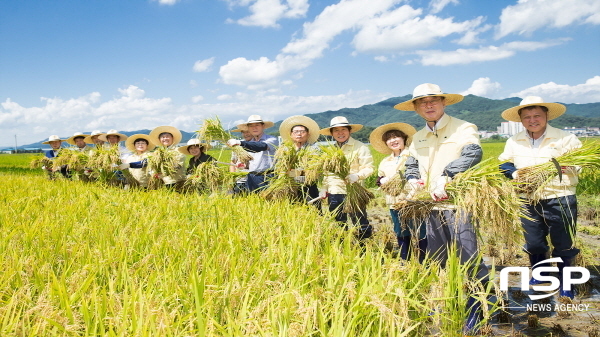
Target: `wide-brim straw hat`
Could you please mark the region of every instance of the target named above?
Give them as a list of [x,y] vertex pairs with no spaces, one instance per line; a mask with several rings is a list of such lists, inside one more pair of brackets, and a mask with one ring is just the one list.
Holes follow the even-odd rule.
[[85,137],[84,142],[88,143],[89,144],[94,144],[93,140],[92,139],[93,136],[99,136],[104,134],[99,130],[95,130],[89,135]]
[[332,118],[330,122],[330,126],[326,128],[321,129],[319,133],[322,135],[332,136],[331,135],[330,129],[334,127],[350,126],[351,128],[350,133],[353,133],[358,131],[363,128],[363,125],[359,124],[350,124],[347,119],[346,117],[341,116],[337,116],[333,118]]
[[201,151],[205,153],[211,148],[211,145],[207,143],[196,138],[195,138],[188,140],[187,144],[184,146],[179,147],[177,150],[182,153],[186,155],[191,155],[188,148],[191,146],[196,145],[204,149]]
[[41,143],[44,144],[50,144],[50,142],[57,141],[65,141],[62,139],[57,135],[52,135],[50,136],[49,136],[48,140],[44,142]]
[[447,94],[443,93],[438,85],[429,83],[425,83],[418,86],[414,89],[412,99],[406,101],[398,104],[393,107],[396,109],[406,111],[415,111],[415,108],[413,102],[418,99],[425,97],[432,96],[436,96],[445,97],[444,101],[446,106],[454,104],[459,102],[463,100],[464,96],[459,94]]
[[129,150],[134,153],[138,153],[135,147],[135,141],[139,139],[143,139],[149,142],[148,143],[147,151],[152,151],[156,146],[156,145],[152,140],[149,135],[143,134],[135,134],[130,136],[129,136],[127,140],[125,142],[125,147]]
[[183,137],[182,134],[179,129],[176,128],[171,126],[160,126],[155,128],[150,132],[150,136],[153,142],[154,142],[158,145],[162,145],[161,144],[159,137],[162,133],[170,133],[173,137],[173,144],[171,145],[176,145],[180,143]]
[[408,137],[405,143],[405,148],[409,148],[408,147],[412,141],[412,137],[417,131],[414,127],[408,124],[404,123],[391,123],[380,126],[373,130],[369,137],[370,143],[375,150],[383,154],[388,154],[392,153],[392,151],[383,140],[382,137],[385,133],[391,130],[398,130],[404,132]]
[[85,143],[85,138],[88,136],[80,132],[76,132],[75,134],[67,139],[66,140],[67,143],[71,145],[76,145],[75,141],[75,138],[79,137],[83,137]]
[[274,126],[274,123],[271,121],[264,121],[260,115],[251,115],[250,117],[249,115],[247,122],[240,124],[236,125],[238,129],[243,130],[247,129],[247,125],[253,123],[263,123],[265,129],[269,128]]
[[518,122],[522,122],[519,114],[519,110],[529,106],[543,106],[548,108],[547,116],[547,120],[551,120],[556,118],[564,114],[566,110],[566,106],[559,103],[545,103],[541,97],[537,96],[526,96],[521,102],[518,106],[504,110],[501,115],[505,120],[509,121]]
[[291,129],[295,126],[299,125],[303,126],[307,128],[309,133],[308,143],[312,144],[316,142],[320,135],[320,129],[317,123],[312,119],[308,117],[300,115],[297,115],[286,118],[280,125],[279,130],[280,135],[284,141],[288,141],[292,140],[291,133]]
[[112,129],[108,131],[104,134],[98,136],[99,139],[105,142],[108,142],[107,136],[114,135],[119,136],[119,141],[123,141],[127,140],[128,136],[120,133],[115,129]]

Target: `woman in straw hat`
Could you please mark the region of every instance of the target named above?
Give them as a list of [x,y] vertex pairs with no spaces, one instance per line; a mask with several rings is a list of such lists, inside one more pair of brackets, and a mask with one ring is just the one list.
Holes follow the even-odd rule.
[[104,145],[109,147],[113,146],[117,146],[120,154],[121,161],[125,162],[127,158],[132,154],[126,147],[120,143],[124,141],[129,137],[124,134],[120,133],[115,129],[110,129],[107,133],[99,135],[98,139],[108,144]]
[[[305,116],[297,115],[289,117],[282,122],[279,128],[279,132],[285,144],[291,143],[296,152],[301,151],[300,154],[309,155],[319,151],[314,145],[320,136],[319,132],[320,128],[314,120]],[[301,184],[301,189],[298,191],[300,200],[309,201],[320,210],[319,190],[316,183],[305,185],[305,174],[303,168],[297,166],[288,173],[297,183]],[[275,160],[278,160],[277,155]]]
[[243,141],[231,139],[226,142],[229,147],[237,146],[241,146],[248,151],[253,158],[249,164],[249,172],[247,176],[247,187],[249,192],[258,192],[266,188],[268,182],[268,178],[272,177],[272,169],[274,156],[278,142],[276,137],[266,134],[265,130],[273,126],[273,122],[264,120],[258,115],[250,115],[246,122],[237,126],[240,129],[247,129],[250,133],[252,137],[251,141]]
[[[576,255],[581,251],[574,246],[574,239],[576,232],[577,208],[576,187],[578,183],[578,171],[573,167],[561,167],[561,177],[556,177],[546,185],[538,196],[539,202],[532,201],[532,195],[522,195],[527,201],[525,208],[530,217],[521,219],[525,240],[525,250],[529,256],[531,267],[548,267],[551,263],[540,263],[548,258],[548,234],[552,245],[551,256],[563,259],[557,264],[562,281],[564,267],[572,266]],[[504,151],[498,158],[504,163],[499,166],[508,179],[518,178],[521,169],[547,162],[571,150],[579,148],[583,145],[575,135],[550,126],[547,122],[564,114],[567,107],[558,103],[545,103],[541,97],[529,96],[524,98],[518,106],[506,110],[501,114],[505,120],[522,123],[525,129],[507,140]],[[566,290],[561,282],[560,295],[574,299],[573,290]],[[530,281],[531,286],[546,283],[532,277]],[[542,271],[542,275],[548,274]]]
[[[462,101],[463,95],[443,93],[438,85],[425,82],[414,89],[412,98],[396,105],[395,109],[415,112],[425,120],[426,126],[414,134],[409,150],[409,157],[406,162],[405,177],[411,192],[423,187],[427,188],[433,201],[447,200],[446,185],[455,175],[465,171],[480,162],[482,157],[482,149],[479,142],[479,136],[475,125],[448,115],[445,111],[445,107]],[[433,208],[425,218],[428,244],[427,253],[444,266],[450,253],[460,257],[461,263],[469,265],[468,273],[484,284],[488,281],[488,268],[480,259],[477,237],[470,215],[457,213],[453,205],[446,206],[440,205]],[[467,300],[468,315],[464,328],[465,333],[476,334],[483,318],[479,298],[472,294]],[[420,185],[419,178],[423,181],[424,185]]]
[[360,227],[357,235],[359,239],[365,239],[372,236],[372,226],[369,222],[367,216],[366,208],[356,213],[349,214],[344,212],[342,206],[347,194],[346,189],[346,184],[351,183],[362,182],[373,173],[374,169],[373,162],[373,158],[370,151],[366,145],[359,141],[351,137],[351,134],[362,129],[363,125],[357,124],[350,124],[345,116],[336,116],[330,122],[330,127],[319,130],[321,135],[331,136],[335,142],[333,146],[339,146],[350,163],[349,175],[343,179],[331,174],[326,175],[323,180],[323,186],[319,196],[322,198],[328,197],[329,211],[334,213],[336,221],[344,224],[349,220],[353,223],[358,223]]
[[171,188],[177,188],[181,187],[186,178],[185,167],[185,155],[178,151],[177,148],[183,137],[181,133],[177,128],[170,126],[160,126],[153,129],[150,133],[150,139],[158,146],[162,147],[162,150],[171,151],[176,159],[173,169],[175,173],[169,176],[161,176],[159,175],[166,187]]
[[144,134],[134,134],[125,141],[126,148],[132,152],[132,155],[128,157],[126,162],[120,165],[118,169],[129,169],[131,175],[143,189],[148,187],[148,183],[150,176],[147,170],[147,159],[151,151],[156,147],[149,136]]
[[185,155],[193,156],[189,158],[186,174],[188,175],[192,174],[198,165],[205,162],[212,161],[216,160],[211,156],[206,153],[210,148],[210,144],[203,142],[198,139],[194,138],[189,140],[186,145],[178,148],[178,151]]
[[[372,147],[377,151],[383,154],[390,154],[380,162],[378,173],[378,185],[395,184],[394,180],[390,181],[391,179],[404,174],[405,163],[408,156],[408,147],[411,141],[411,137],[416,133],[416,129],[410,125],[405,123],[391,123],[380,126],[373,131],[370,136],[370,142]],[[398,195],[385,194],[385,198],[388,205],[399,247],[400,257],[405,260],[408,260],[410,255],[411,238],[416,238],[418,250],[418,258],[421,263],[425,256],[425,251],[427,244],[425,224],[419,223],[411,219],[402,220],[398,211],[392,207],[407,197],[406,193],[402,192]]]

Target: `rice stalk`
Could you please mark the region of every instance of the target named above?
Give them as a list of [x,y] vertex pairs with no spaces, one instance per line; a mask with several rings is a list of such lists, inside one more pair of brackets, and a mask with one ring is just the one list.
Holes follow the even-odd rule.
[[97,171],[110,171],[114,170],[115,165],[121,164],[120,154],[117,146],[112,146],[108,147],[98,147],[89,155],[88,166],[93,169]]
[[63,165],[67,165],[68,169],[78,172],[82,172],[87,166],[90,158],[87,152],[83,152],[77,149],[73,148],[65,148],[60,151],[58,155],[55,159],[53,164],[53,168],[57,169],[63,166]]
[[[539,201],[543,191],[559,174],[554,162],[549,161],[538,165],[526,167],[518,170],[518,176],[513,182],[518,193],[528,194],[531,200],[535,201]],[[555,159],[559,166],[564,167],[574,167],[596,171],[600,169],[600,142],[592,141],[585,141],[580,148],[569,151]]]
[[[212,119],[208,118],[204,120],[199,130],[196,131],[199,139],[203,139],[210,143],[210,142],[215,141],[219,141],[225,143],[230,139],[234,138],[230,132],[226,131],[223,127],[219,118],[216,116]],[[246,165],[250,162],[253,158],[247,151],[240,146],[235,146],[231,148],[233,154],[237,156],[238,161]]]
[[177,169],[181,167],[181,163],[179,161],[179,153],[175,149],[168,147],[160,146],[155,149],[148,157],[148,170],[152,172],[161,174],[163,176],[171,176],[177,173]]
[[185,183],[184,187],[188,190],[197,190],[202,192],[204,191],[217,192],[224,186],[228,186],[232,184],[235,176],[228,171],[213,162],[205,162],[199,164],[188,178]]
[[402,174],[396,174],[391,178],[386,183],[381,185],[380,188],[385,194],[396,197],[400,196],[404,192],[404,188],[406,183],[406,180]]
[[267,200],[275,200],[286,199],[291,200],[295,198],[298,194],[301,185],[298,183],[291,177],[287,174],[281,174],[283,175],[278,175],[271,179],[270,180],[267,187],[262,191],[259,195]]
[[38,157],[31,160],[30,165],[29,163],[30,168],[37,168],[48,167],[46,168],[52,167],[53,163],[53,162],[50,158],[43,156],[42,157]]
[[304,171],[299,166],[303,156],[309,152],[304,148],[297,150],[295,146],[290,140],[282,144],[278,147],[274,157],[275,158],[274,167],[274,176],[269,179],[268,186],[259,194],[264,198],[268,200],[277,200],[283,198],[290,200],[295,199],[301,186],[301,184],[295,181],[295,179],[289,175],[290,171],[295,170]]

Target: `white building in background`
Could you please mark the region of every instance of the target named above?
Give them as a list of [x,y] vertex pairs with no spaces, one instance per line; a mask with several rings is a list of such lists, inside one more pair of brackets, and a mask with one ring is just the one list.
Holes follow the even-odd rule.
[[524,128],[521,122],[516,122],[509,121],[505,122],[501,122],[501,124],[498,128],[498,133],[502,135],[505,135],[512,136],[524,130]]

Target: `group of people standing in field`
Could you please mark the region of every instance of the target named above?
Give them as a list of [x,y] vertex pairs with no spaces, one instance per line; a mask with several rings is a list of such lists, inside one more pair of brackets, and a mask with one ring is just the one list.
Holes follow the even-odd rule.
[[[462,264],[470,264],[470,277],[484,283],[488,281],[488,268],[480,259],[476,229],[469,214],[458,213],[452,204],[443,203],[433,208],[422,221],[405,220],[393,206],[402,201],[410,201],[418,191],[428,190],[432,200],[439,201],[448,199],[446,187],[456,175],[469,169],[481,161],[483,153],[475,125],[446,114],[444,107],[461,102],[463,95],[443,93],[438,85],[427,83],[415,87],[412,99],[395,105],[395,109],[415,112],[425,120],[425,126],[419,130],[406,123],[390,123],[376,128],[370,136],[371,147],[386,155],[377,168],[378,184],[382,185],[399,175],[405,180],[404,192],[399,196],[385,195],[402,259],[417,258],[421,263],[426,256],[444,264],[450,254],[458,255]],[[327,128],[320,128],[314,120],[305,116],[292,116],[283,121],[279,129],[282,139],[293,143],[296,150],[311,148],[319,152],[316,142],[320,135],[332,137],[332,145],[340,148],[348,160],[349,174],[345,178],[326,173],[320,187],[313,183],[307,183],[301,166],[288,173],[300,185],[306,201],[326,199],[329,209],[340,224],[356,226],[358,238],[362,240],[372,236],[373,230],[367,216],[366,207],[354,213],[345,213],[342,206],[346,198],[348,184],[364,181],[375,172],[373,158],[367,145],[353,138],[352,134],[364,127],[359,124],[352,124],[343,116],[334,117]],[[529,256],[532,268],[544,266],[550,249],[548,235],[552,245],[551,256],[563,259],[558,265],[561,276],[564,268],[571,265],[579,251],[574,245],[575,226],[577,218],[577,202],[575,193],[578,172],[576,167],[565,167],[560,181],[556,179],[544,189],[542,201],[531,201],[523,194],[530,217],[522,220],[525,239],[525,251]],[[519,176],[519,170],[548,161],[568,151],[581,147],[581,142],[573,135],[550,126],[547,122],[565,113],[566,108],[560,103],[545,103],[540,97],[529,96],[517,106],[506,110],[501,115],[505,120],[523,123],[525,130],[508,139],[504,151],[499,158],[503,163],[499,169],[509,180]],[[148,135],[139,134],[127,137],[114,130],[104,133],[95,131],[90,135],[76,134],[65,141],[84,151],[94,150],[85,143],[101,146],[103,141],[119,148],[123,164],[118,165],[119,170],[129,169],[143,187],[148,173],[144,171],[146,157],[158,145],[179,153],[179,169],[171,176],[162,178],[167,186],[180,183],[193,168],[203,162],[216,160],[206,153],[211,144],[193,138],[185,146],[177,147],[182,138],[180,131],[173,127],[162,126],[155,129]],[[242,140],[230,139],[225,143],[230,147],[240,146],[250,153],[252,159],[245,165],[232,158],[231,170],[245,170],[248,174],[237,181],[233,189],[234,193],[260,191],[268,185],[276,160],[277,138],[264,132],[275,124],[253,114],[233,131],[242,133]],[[481,300],[472,295],[467,301],[468,316],[464,326],[465,333],[477,334],[482,318]],[[47,142],[53,148],[45,154],[51,158],[57,155],[61,140],[54,135]],[[573,291],[560,287],[561,296],[574,297]],[[186,155],[191,156],[186,172],[184,162]],[[532,278],[530,284],[534,285],[545,281]]]

